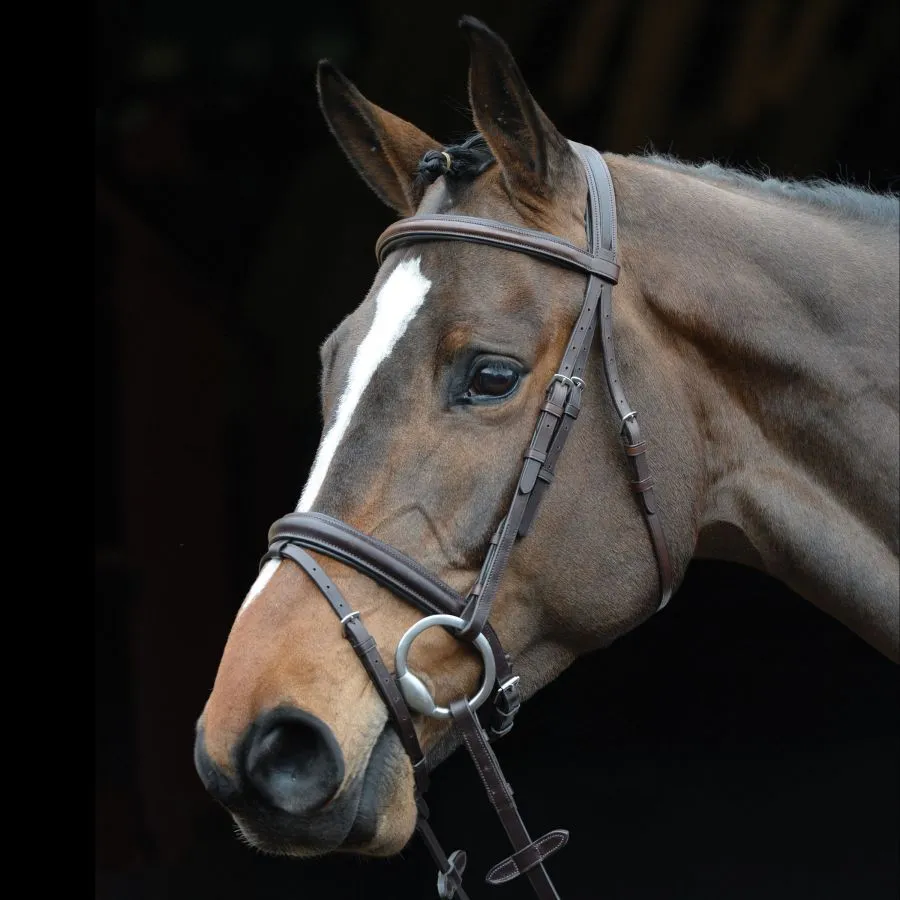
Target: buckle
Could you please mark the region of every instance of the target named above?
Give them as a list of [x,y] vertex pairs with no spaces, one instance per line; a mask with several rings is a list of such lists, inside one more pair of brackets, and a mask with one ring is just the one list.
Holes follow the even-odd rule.
[[514,724],[515,717],[521,707],[521,699],[518,686],[521,678],[515,674],[499,685],[493,704],[492,720],[490,726],[490,736],[492,740],[502,737],[510,732]]
[[633,410],[629,410],[620,420],[620,437],[628,444],[632,439],[633,430],[627,426],[630,420],[633,424],[633,428],[638,430],[637,412]]
[[462,885],[462,879],[467,863],[467,857],[464,850],[455,850],[447,857],[448,868],[444,871],[438,873],[437,886],[438,896],[443,900],[453,900]]
[[355,619],[358,625],[362,625],[359,611],[354,611],[340,618],[340,623],[344,636],[349,638],[351,631],[348,627]]
[[554,382],[558,381],[571,389],[577,388],[579,389],[583,389],[585,382],[580,378],[576,376],[569,377],[557,372],[552,376],[548,387],[552,386]]

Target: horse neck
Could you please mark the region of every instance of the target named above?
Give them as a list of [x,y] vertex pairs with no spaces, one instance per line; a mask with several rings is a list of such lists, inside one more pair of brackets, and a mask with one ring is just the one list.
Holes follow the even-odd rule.
[[[667,469],[659,487],[676,521],[691,520],[697,540],[694,555],[743,562],[766,571],[839,620],[885,654],[898,659],[898,338],[897,228],[868,221],[845,222],[827,212],[747,190],[727,187],[643,159],[608,157],[616,187],[623,277],[616,299],[617,328],[622,331],[623,355],[637,362],[627,377],[637,379],[648,406],[660,416],[659,463]],[[686,499],[684,483],[694,487]]]

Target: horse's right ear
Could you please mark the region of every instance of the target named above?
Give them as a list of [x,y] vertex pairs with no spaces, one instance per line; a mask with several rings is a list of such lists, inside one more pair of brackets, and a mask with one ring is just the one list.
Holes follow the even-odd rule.
[[317,85],[321,109],[331,130],[345,154],[365,181],[381,200],[402,215],[412,215],[420,202],[425,183],[416,178],[418,162],[426,151],[440,148],[441,144],[411,124],[370,102],[339,70],[325,59],[318,64]]

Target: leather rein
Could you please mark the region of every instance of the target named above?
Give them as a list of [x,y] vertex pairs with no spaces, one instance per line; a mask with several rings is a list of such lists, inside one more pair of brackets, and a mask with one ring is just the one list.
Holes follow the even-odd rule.
[[[599,324],[603,366],[609,393],[621,422],[620,434],[632,475],[632,483],[658,564],[661,609],[667,604],[673,590],[673,571],[636,415],[626,399],[618,373],[612,335],[611,289],[618,279],[615,202],[611,177],[603,157],[591,147],[570,143],[584,165],[588,184],[586,220],[587,251],[552,235],[487,219],[445,214],[407,217],[387,227],[375,245],[379,264],[394,250],[415,242],[457,239],[524,253],[586,274],[587,280],[583,303],[559,367],[549,384],[510,505],[490,541],[479,577],[465,599],[399,550],[323,513],[292,513],[276,521],[269,530],[269,548],[262,561],[287,558],[304,570],[334,610],[349,641],[385,704],[399,739],[412,763],[418,814],[416,829],[438,866],[438,897],[468,900],[461,881],[467,858],[462,850],[446,855],[429,824],[424,795],[429,783],[427,763],[414,726],[413,713],[452,720],[476,765],[491,801],[515,851],[486,874],[488,884],[501,884],[524,874],[540,900],[560,900],[542,863],[567,843],[568,832],[560,828],[532,841],[489,742],[509,732],[521,703],[517,677],[488,618],[515,541],[527,535],[545,493],[553,480],[557,462],[581,408],[585,371],[594,334]],[[348,564],[426,614],[399,641],[392,675],[360,618],[307,549]],[[438,625],[479,650],[486,670],[477,696],[439,708],[423,683],[407,668],[407,654],[417,634]]]

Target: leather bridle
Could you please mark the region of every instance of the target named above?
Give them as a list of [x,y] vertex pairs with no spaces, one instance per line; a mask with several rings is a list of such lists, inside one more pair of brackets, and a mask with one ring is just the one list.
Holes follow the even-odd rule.
[[[289,559],[306,572],[336,613],[344,633],[376,687],[412,765],[418,814],[416,827],[438,866],[438,896],[469,900],[462,886],[465,852],[445,853],[429,825],[424,795],[429,782],[426,758],[415,731],[412,712],[452,719],[478,769],[515,852],[490,870],[485,880],[495,885],[525,874],[540,900],[560,900],[542,862],[568,842],[568,832],[559,828],[534,841],[529,836],[489,742],[509,732],[521,703],[517,678],[488,617],[515,541],[528,533],[545,492],[553,480],[558,460],[581,407],[585,371],[594,333],[599,323],[603,367],[609,392],[622,424],[620,434],[633,477],[631,481],[658,563],[661,609],[669,600],[673,585],[673,571],[635,412],[625,398],[614,354],[611,305],[612,287],[618,280],[615,204],[611,175],[601,155],[595,149],[571,142],[584,165],[589,190],[586,214],[587,251],[552,235],[487,219],[444,214],[408,217],[387,227],[375,245],[379,264],[395,249],[416,242],[457,239],[524,253],[583,273],[588,277],[583,303],[558,370],[551,379],[510,505],[490,541],[479,577],[465,599],[399,550],[322,513],[291,513],[272,524],[269,549],[262,560]],[[479,649],[485,664],[485,682],[475,698],[455,701],[446,710],[437,706],[423,683],[407,669],[406,658],[413,638],[431,626],[440,626]],[[353,567],[428,615],[400,638],[392,675],[360,617],[307,550],[315,551]]]

